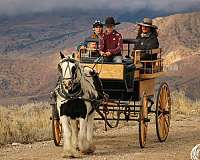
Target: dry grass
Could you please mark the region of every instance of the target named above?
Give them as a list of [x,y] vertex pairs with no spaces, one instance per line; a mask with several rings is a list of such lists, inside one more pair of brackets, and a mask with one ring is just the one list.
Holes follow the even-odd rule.
[[51,139],[51,131],[50,120],[49,120],[51,109],[49,104],[47,103],[31,103],[33,104],[29,104],[21,106],[12,106],[6,107],[0,106],[0,144],[6,144],[14,142],[23,143],[30,143],[36,141],[48,140]]
[[181,91],[177,92],[173,92],[172,95],[172,109],[173,115],[179,114],[188,115],[200,115],[200,100],[192,100],[189,98],[185,96],[185,92]]
[[[51,114],[51,108],[49,104],[47,103],[31,103],[33,104],[29,104],[21,106],[12,106],[6,107],[0,106],[0,145],[14,142],[23,143],[31,143],[35,141],[39,141],[50,140],[52,136],[51,123],[50,119],[49,118]],[[200,101],[193,101],[185,96],[184,92],[176,92],[172,93],[172,111],[173,117],[175,117],[179,114],[184,115],[200,115]],[[98,124],[100,123],[102,124],[103,122],[96,123]]]

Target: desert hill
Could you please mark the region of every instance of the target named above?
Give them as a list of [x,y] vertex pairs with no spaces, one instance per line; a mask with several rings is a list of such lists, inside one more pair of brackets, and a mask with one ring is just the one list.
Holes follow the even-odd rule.
[[[73,17],[56,17],[43,20],[43,17],[33,18],[33,20],[28,19],[10,23],[6,25],[6,21],[0,25],[1,32],[0,49],[1,54],[0,59],[0,100],[5,98],[18,97],[34,96],[38,97],[46,95],[52,90],[56,83],[57,72],[56,71],[57,64],[59,60],[59,51],[64,50],[66,54],[70,53],[80,41],[90,33],[90,26],[92,19],[87,16],[79,21],[74,21]],[[200,12],[192,12],[194,13],[178,14],[165,17],[159,17],[154,19],[155,24],[159,27],[159,34],[160,44],[163,49],[163,53],[165,58],[166,70],[169,74],[164,78],[168,80],[173,89],[178,89],[183,88],[189,96],[196,98],[200,97],[198,86],[199,86],[200,79],[198,75],[199,67],[200,39]],[[129,22],[118,25],[119,32],[122,32],[124,38],[134,38],[136,34],[136,24]]]
[[158,26],[159,30],[160,43],[162,48],[164,48],[165,53],[167,53],[167,63],[171,64],[172,63],[176,61],[181,59],[186,56],[200,53],[200,12],[192,12],[194,13],[179,14],[173,15],[166,17],[160,17],[155,19],[154,21],[157,26]]

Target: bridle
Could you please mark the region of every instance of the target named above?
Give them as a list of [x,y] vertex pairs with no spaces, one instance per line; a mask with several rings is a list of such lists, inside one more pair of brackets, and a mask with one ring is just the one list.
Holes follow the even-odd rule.
[[[58,69],[61,74],[60,78],[59,76],[58,87],[58,94],[63,98],[66,100],[75,99],[81,98],[83,95],[83,91],[81,87],[82,87],[80,82],[83,77],[83,76],[84,68],[88,66],[84,66],[83,68],[83,73],[81,68],[78,61],[69,57],[68,58],[64,58],[58,65]],[[66,80],[71,80],[71,85],[72,87],[67,93],[63,82]],[[64,73],[62,75],[62,70],[61,66],[63,62],[67,62],[67,65]],[[103,56],[99,57],[92,68],[88,67],[89,68],[92,70],[94,70],[95,67],[99,60],[100,61],[102,57]],[[70,63],[75,63],[75,68],[73,72],[72,72],[70,68]],[[71,77],[65,77],[68,69],[69,70],[70,70],[70,72],[69,72]],[[89,76],[85,74],[84,75],[87,77],[93,77],[94,75]],[[79,71],[80,75],[79,78],[77,75]],[[74,67],[73,65],[72,69]]]
[[[58,91],[59,95],[65,99],[75,99],[79,97],[80,97],[83,92],[81,88],[81,84],[80,82],[82,78],[82,74],[81,69],[79,66],[79,62],[69,57],[68,58],[64,58],[58,65],[58,69],[61,74],[61,76],[59,78],[59,86]],[[71,89],[67,92],[64,86],[64,81],[66,80],[70,80],[71,82]],[[67,62],[67,66],[65,70],[64,74],[62,74],[62,70],[61,66],[63,62]],[[70,77],[65,78],[67,71],[69,69]],[[70,63],[74,63],[75,64],[71,69],[70,67]],[[80,77],[77,76],[78,72],[80,73]]]

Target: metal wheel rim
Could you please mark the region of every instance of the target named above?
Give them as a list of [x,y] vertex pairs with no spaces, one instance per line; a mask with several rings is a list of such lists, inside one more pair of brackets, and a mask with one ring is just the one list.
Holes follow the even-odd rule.
[[147,135],[148,122],[145,122],[145,118],[148,118],[148,103],[146,94],[144,94],[143,98],[142,98],[140,111],[139,116],[139,135],[140,147],[143,148],[145,147]]
[[62,135],[62,128],[59,120],[58,120],[53,117],[52,122],[53,137],[54,143],[56,146],[59,146],[61,141]]

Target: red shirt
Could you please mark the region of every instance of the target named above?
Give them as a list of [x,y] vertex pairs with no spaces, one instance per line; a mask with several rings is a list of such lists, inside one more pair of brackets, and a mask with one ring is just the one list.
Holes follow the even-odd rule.
[[103,34],[100,38],[99,47],[100,51],[105,52],[111,52],[112,55],[121,55],[121,53],[123,49],[123,44],[122,35],[116,31],[114,29],[113,32],[110,34],[105,33],[107,32],[103,33]]

